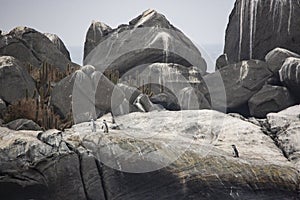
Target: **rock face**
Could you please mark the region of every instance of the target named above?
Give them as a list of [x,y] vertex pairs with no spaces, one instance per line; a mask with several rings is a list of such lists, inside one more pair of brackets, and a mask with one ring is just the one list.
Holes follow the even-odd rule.
[[278,73],[284,63],[286,59],[290,57],[299,58],[300,56],[300,55],[297,54],[288,50],[280,48],[275,48],[266,55],[265,59],[269,66],[269,69],[274,73]]
[[[107,27],[103,28],[97,28],[98,31],[88,31],[88,34],[95,36],[92,41],[100,41],[98,45],[88,54],[85,54],[84,64],[90,64],[96,67],[96,69],[102,72],[107,69],[116,70],[122,75],[131,69],[142,64],[153,63],[173,63],[182,65],[187,67],[191,66],[195,66],[204,74],[207,68],[206,63],[198,49],[183,33],[172,25],[170,23],[163,15],[153,10],[146,10],[143,14],[129,22],[129,25],[122,25],[115,29],[111,30]],[[100,33],[104,29],[108,31],[107,35],[104,37]],[[93,29],[95,22],[91,25],[90,29]],[[99,32],[99,38],[96,38],[97,36],[96,32]],[[90,45],[84,48],[89,49]],[[90,44],[87,40],[85,44]],[[89,35],[87,38],[91,38]]]
[[282,67],[279,72],[281,82],[290,90],[298,97],[298,100],[300,100],[300,69],[300,59],[298,58],[293,58],[291,57],[286,59]]
[[228,65],[229,65],[228,58],[227,59],[227,54],[223,54],[219,56],[216,61],[216,65],[215,70],[218,70]]
[[[93,66],[88,65],[83,67],[79,70],[78,70],[73,74],[65,78],[58,83],[54,88],[52,92],[51,99],[51,103],[58,111],[65,118],[72,111],[75,122],[89,121],[90,119],[94,119],[101,114],[111,110],[118,106],[122,103],[124,99],[124,95],[121,90],[117,87],[110,81],[100,72],[95,70]],[[116,96],[111,96],[114,94]]]
[[2,116],[7,107],[5,102],[0,98],[0,117],[4,117]]
[[10,129],[15,130],[33,130],[38,131],[43,129],[37,124],[31,120],[25,119],[18,119],[13,121],[12,121],[5,125]]
[[284,48],[299,54],[300,52],[300,41],[295,38],[299,38],[300,30],[298,25],[300,21],[299,15],[300,17],[299,1],[297,0],[237,0],[229,18],[229,21],[226,32],[224,52],[228,55],[228,59],[231,64],[242,60],[257,59],[263,60],[266,54],[273,49],[277,47]]
[[101,40],[103,40],[105,36],[109,34],[112,30],[109,26],[103,23],[99,22],[93,21],[88,30],[86,36],[84,47],[84,58],[99,44]]
[[[90,123],[79,124],[64,132],[53,130],[42,132],[23,131],[19,132],[1,128],[0,153],[0,183],[1,187],[0,194],[3,199],[127,199],[137,200],[142,199],[231,199],[235,198],[248,199],[297,199],[299,190],[299,174],[294,164],[286,159],[270,138],[262,132],[260,127],[248,122],[214,111],[202,110],[204,111],[194,111],[139,113],[133,113],[115,118],[121,130],[110,130],[110,134],[105,134],[101,132],[91,133]],[[231,144],[235,144],[240,152],[240,158],[234,158],[231,154]],[[129,173],[132,169],[144,172],[152,167],[159,167],[158,170],[146,173]],[[156,122],[164,119],[164,123]],[[95,123],[100,124],[102,119]]]
[[23,64],[16,59],[10,56],[1,56],[0,59],[0,82],[1,80],[0,89],[0,98],[6,102],[8,103],[12,103],[22,98],[26,98],[26,90],[30,98],[33,94],[35,89],[35,83],[24,67]]
[[208,109],[211,107],[208,101],[203,94],[199,91],[192,87],[187,87],[183,89],[182,89],[179,94],[179,99],[181,110],[193,110],[204,109]]
[[276,137],[276,139],[277,143],[284,153],[286,157],[288,157],[290,161],[294,163],[299,170],[300,164],[300,117],[299,119],[300,111],[300,106],[298,105],[297,105],[277,113],[271,113],[267,115],[267,119],[270,126],[271,131]]
[[30,64],[36,67],[40,67],[43,62],[46,61],[50,64],[62,70],[66,69],[68,65],[73,65],[62,52],[57,48],[55,44],[50,41],[46,36],[39,32],[33,29],[26,27],[17,27],[9,32],[8,34],[4,35],[0,38],[0,55],[12,56],[16,58],[25,64],[25,65]]
[[261,89],[265,83],[268,78],[272,76],[271,70],[269,72],[268,66],[265,62],[256,60],[251,60],[249,61],[244,61],[235,64],[229,65],[211,74],[209,74],[203,77],[203,81],[199,89],[205,96],[210,103],[213,108],[226,107],[228,111],[233,112],[237,112],[241,113],[241,106],[245,105],[251,97]]
[[295,104],[296,103],[295,99],[290,93],[287,88],[278,86],[265,85],[260,91],[250,98],[249,103],[249,107],[251,116],[255,117],[262,118],[266,117],[267,114],[273,112],[277,112],[287,108]]
[[70,54],[62,40],[55,34],[49,33],[44,33],[45,36],[48,37],[48,38],[51,42],[55,44],[55,45],[67,59],[71,61],[71,59]]

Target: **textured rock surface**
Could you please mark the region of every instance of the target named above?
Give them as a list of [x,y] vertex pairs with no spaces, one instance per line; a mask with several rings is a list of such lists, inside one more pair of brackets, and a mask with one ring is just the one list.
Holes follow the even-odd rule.
[[95,41],[100,41],[96,48],[95,48],[85,57],[84,64],[90,64],[94,66],[102,72],[106,69],[118,70],[121,75],[133,68],[140,65],[150,63],[173,63],[180,64],[187,67],[192,66],[197,66],[203,75],[207,67],[205,62],[196,46],[180,31],[172,25],[170,23],[163,15],[153,10],[147,10],[141,15],[130,22],[129,25],[122,25],[115,29],[110,31],[107,36],[103,37],[99,35],[100,39],[95,39]]
[[199,88],[205,96],[207,100],[209,100],[213,107],[220,107],[225,106],[227,110],[237,112],[241,112],[240,107],[246,104],[250,98],[262,88],[268,78],[272,76],[271,70],[269,72],[268,66],[265,62],[256,60],[251,60],[249,61],[244,61],[235,64],[229,65],[211,74],[204,76],[203,79],[202,86]]
[[0,98],[0,117],[2,117],[2,115],[6,109],[7,107],[5,102]]
[[291,90],[294,95],[298,97],[298,100],[300,100],[300,69],[300,59],[298,58],[293,58],[291,57],[286,59],[282,67],[279,72],[280,78],[280,79],[285,86],[290,90]]
[[229,18],[229,22],[227,27],[225,41],[225,47],[224,52],[227,53],[230,64],[231,63],[237,62],[242,60],[255,59],[263,60],[266,54],[273,49],[277,47],[284,48],[299,54],[300,50],[300,41],[296,39],[299,38],[300,30],[298,25],[300,21],[300,17],[299,0],[237,0]]
[[10,56],[1,56],[0,59],[0,98],[6,102],[8,103],[12,103],[22,98],[26,98],[26,89],[29,97],[31,97],[32,96],[35,89],[35,84],[33,80],[26,70],[22,63],[20,62],[16,59]]
[[151,97],[150,99],[152,103],[157,104],[158,104],[164,107],[165,109],[174,111],[178,110],[182,109],[181,108],[178,101],[177,97],[171,93],[165,92],[167,93],[164,92],[157,94]]
[[6,124],[6,127],[13,130],[31,130],[38,131],[43,129],[37,124],[31,120],[25,119],[19,119],[12,121]]
[[300,56],[300,55],[297,54],[288,50],[280,48],[276,48],[271,51],[265,56],[265,59],[269,66],[269,69],[274,73],[278,73],[284,63],[287,58],[292,57],[299,58]]
[[30,64],[36,67],[40,67],[43,62],[46,61],[50,64],[62,70],[67,68],[68,64],[72,65],[72,64],[51,41],[43,34],[33,29],[26,27],[17,27],[9,32],[9,33],[0,38],[0,55],[5,55],[12,56],[16,58],[25,64]]
[[66,58],[71,61],[70,53],[69,52],[62,40],[55,34],[49,33],[44,33],[45,36],[48,37],[49,40],[53,43],[54,43],[57,48],[61,51],[63,55],[65,55]]
[[211,107],[208,101],[203,94],[199,91],[192,87],[187,87],[183,89],[182,89],[179,94],[179,103],[182,111],[183,110],[193,110],[204,109],[208,109]]
[[271,113],[267,115],[267,120],[270,126],[270,129],[272,133],[276,136],[276,140],[278,145],[282,150],[284,153],[286,157],[288,157],[291,162],[295,163],[296,166],[299,170],[300,166],[300,111],[300,106],[298,105],[286,109],[280,112],[276,113]]
[[71,110],[73,111],[73,115],[75,122],[88,121],[93,118],[94,119],[100,114],[115,108],[120,105],[123,101],[124,95],[121,90],[110,81],[100,72],[95,70],[93,66],[88,65],[83,67],[79,70],[78,70],[73,74],[65,78],[58,83],[54,88],[52,92],[51,104],[57,109],[62,116],[66,117]]
[[[101,132],[91,133],[90,123],[78,124],[64,133],[54,130],[44,132],[14,131],[4,128],[0,128],[1,135],[0,146],[0,173],[1,197],[5,199],[138,199],[230,199],[238,198],[243,199],[296,199],[299,188],[299,174],[294,165],[286,159],[270,138],[262,132],[260,127],[248,122],[214,111],[203,110],[199,111],[138,113],[133,113],[115,118],[121,130],[110,130],[110,135]],[[114,169],[127,170],[139,163],[147,163],[139,170],[147,170],[153,161],[157,163],[166,161],[164,159],[174,159],[173,163],[156,171],[140,174],[121,172]],[[231,144],[236,144],[240,153],[240,158],[233,158],[231,154]],[[155,123],[163,119],[166,123]],[[115,169],[108,167],[102,163],[115,167]],[[102,118],[97,123],[101,124]]]
[[86,37],[84,47],[84,58],[96,47],[105,36],[109,34],[112,30],[109,26],[103,23],[99,22],[93,21],[88,30],[86,34]]
[[227,54],[223,54],[219,56],[216,61],[216,65],[215,70],[218,70],[228,65],[229,65],[228,58],[227,59]]
[[262,118],[266,117],[267,114],[273,112],[277,112],[287,108],[295,104],[296,103],[295,99],[288,90],[287,88],[278,86],[265,85],[260,91],[253,96],[251,98],[248,103],[250,111],[251,116],[255,117]]

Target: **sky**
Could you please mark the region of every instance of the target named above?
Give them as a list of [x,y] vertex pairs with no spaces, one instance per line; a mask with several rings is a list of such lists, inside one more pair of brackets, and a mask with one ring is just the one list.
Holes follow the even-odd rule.
[[[27,26],[35,29],[41,32],[55,33],[62,39],[69,50],[73,53],[78,53],[78,47],[82,51],[86,33],[93,19],[94,20],[103,22],[113,28],[121,24],[126,24],[132,19],[139,15],[144,11],[151,8],[165,15],[169,21],[187,35],[192,41],[201,46],[208,44],[213,44],[224,45],[225,30],[228,22],[229,15],[234,5],[234,0],[134,0],[59,0],[1,0],[0,15],[0,30],[7,32],[17,26]],[[76,51],[74,47],[77,47]]]

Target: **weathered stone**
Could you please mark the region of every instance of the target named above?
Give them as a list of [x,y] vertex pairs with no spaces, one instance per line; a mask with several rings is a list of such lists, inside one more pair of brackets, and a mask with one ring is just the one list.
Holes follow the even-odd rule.
[[279,72],[281,82],[291,91],[293,95],[297,96],[299,102],[300,98],[300,69],[300,58],[293,58],[291,57],[286,59],[282,67]]
[[102,72],[108,69],[113,70],[118,70],[121,76],[131,69],[140,65],[150,63],[173,63],[182,65],[187,67],[192,66],[197,66],[202,74],[206,73],[207,66],[198,49],[182,32],[170,24],[170,22],[162,15],[153,10],[147,10],[140,16],[129,23],[129,25],[124,25],[110,31],[108,35],[95,40],[100,42],[84,59],[84,65],[89,64],[93,65],[98,70]]
[[183,89],[182,89],[179,94],[179,103],[181,110],[193,110],[204,109],[208,109],[210,108],[210,104],[209,103],[203,94],[198,90],[192,87],[187,87]]
[[3,115],[7,107],[5,102],[0,98],[0,117],[3,117]]
[[296,165],[296,166],[299,171],[300,167],[300,107],[298,104],[297,106],[293,106],[282,111],[277,113],[271,113],[267,115],[267,117],[268,123],[272,132],[276,137],[276,141],[278,145],[282,150],[287,158]]
[[54,43],[57,48],[61,51],[63,55],[65,55],[66,58],[71,61],[70,53],[69,52],[62,40],[55,34],[49,33],[44,33],[45,36],[48,37],[49,40],[53,43]]
[[31,130],[38,131],[43,129],[37,124],[33,121],[32,120],[24,119],[18,119],[13,121],[12,121],[6,124],[6,127],[10,128],[8,129],[17,130]]
[[[242,113],[247,112],[247,104],[249,99],[263,87],[268,78],[272,76],[272,72],[268,70],[268,66],[265,62],[256,60],[252,60],[248,61],[243,61],[235,64],[229,65],[213,73],[207,75],[203,77],[203,82],[198,88],[210,103],[213,109],[225,107],[230,112],[235,112]],[[246,111],[242,111],[244,106]]]
[[273,112],[278,112],[291,106],[295,104],[296,103],[295,99],[290,93],[287,88],[278,86],[265,85],[260,91],[253,96],[251,98],[248,103],[250,111],[250,115],[254,117],[262,118],[266,117],[267,114]]
[[269,66],[269,68],[274,74],[278,73],[284,63],[287,58],[292,57],[299,58],[300,56],[300,55],[297,54],[288,50],[280,48],[276,48],[271,51],[265,56],[265,59]]
[[84,47],[84,58],[96,47],[105,36],[109,34],[112,30],[109,26],[103,23],[99,22],[93,21],[88,30],[86,34],[86,37]]
[[[95,70],[94,66],[85,66],[78,70],[73,74],[65,78],[58,83],[56,85],[53,89],[51,97],[51,103],[63,117],[66,117],[72,109],[74,120],[78,123],[84,121],[97,118],[99,115],[112,110],[117,107],[122,103],[124,99],[124,95],[120,89],[116,86],[109,80],[100,72]],[[112,99],[113,93],[114,95]]]
[[293,1],[281,0],[237,0],[229,18],[229,22],[226,31],[224,52],[228,55],[228,59],[230,63],[233,63],[244,60],[255,59],[263,60],[268,52],[269,52],[275,48],[280,47],[294,52],[300,55],[300,41],[296,39],[300,33],[300,29],[298,25],[300,21],[300,11],[298,3],[298,0]]
[[228,65],[229,65],[228,58],[227,59],[227,54],[223,54],[219,56],[216,61],[216,65],[215,70],[218,70]]
[[165,109],[173,111],[179,110],[181,109],[177,98],[176,96],[171,94],[172,93],[163,93],[165,92],[154,95],[150,99],[152,103],[162,105]]
[[56,45],[49,40],[45,35],[33,29],[26,27],[16,27],[7,34],[0,38],[0,55],[12,56],[16,58],[22,62],[26,65],[30,64],[36,67],[40,67],[45,60],[48,63],[61,70],[65,70],[68,65],[73,65],[63,54],[56,46]]
[[28,97],[32,97],[33,94],[36,89],[34,80],[31,77],[28,73],[23,65],[23,64],[13,57],[9,56],[1,56],[0,59],[0,98],[6,102],[11,104],[12,103],[17,101],[18,100],[26,97],[27,93]]

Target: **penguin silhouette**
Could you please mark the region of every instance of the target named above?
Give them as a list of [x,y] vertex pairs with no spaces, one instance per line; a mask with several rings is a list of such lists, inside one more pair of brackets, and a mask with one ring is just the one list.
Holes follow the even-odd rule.
[[103,119],[103,122],[104,126],[103,124],[104,133],[108,133],[108,126],[105,119],[104,121]]
[[237,158],[239,157],[239,153],[235,145],[231,145],[233,149],[233,156]]

